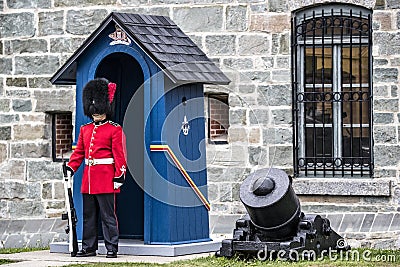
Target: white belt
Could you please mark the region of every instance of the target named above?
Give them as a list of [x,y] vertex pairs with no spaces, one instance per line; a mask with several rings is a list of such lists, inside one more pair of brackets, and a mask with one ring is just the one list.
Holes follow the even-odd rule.
[[102,158],[100,159],[85,159],[85,164],[91,166],[99,164],[112,164],[114,163],[114,159],[112,158]]

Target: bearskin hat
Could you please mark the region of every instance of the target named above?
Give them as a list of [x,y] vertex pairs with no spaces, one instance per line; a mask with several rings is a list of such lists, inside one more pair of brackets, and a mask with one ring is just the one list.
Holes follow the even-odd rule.
[[114,110],[114,102],[113,100],[116,88],[116,86],[114,83],[110,83],[107,79],[103,78],[97,78],[90,81],[84,86],[83,91],[83,106],[85,115],[91,118],[93,114],[106,114],[108,119],[112,118]]

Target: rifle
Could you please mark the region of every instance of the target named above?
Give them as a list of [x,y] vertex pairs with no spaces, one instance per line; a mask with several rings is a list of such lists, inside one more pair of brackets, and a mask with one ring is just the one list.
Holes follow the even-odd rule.
[[69,252],[71,253],[71,257],[75,257],[78,251],[78,242],[77,237],[76,226],[78,221],[75,208],[74,206],[72,190],[72,178],[67,170],[66,162],[62,155],[63,166],[64,184],[64,188],[66,204],[66,208],[67,212],[62,215],[62,220],[68,220],[68,224],[66,227],[65,231],[69,236]]

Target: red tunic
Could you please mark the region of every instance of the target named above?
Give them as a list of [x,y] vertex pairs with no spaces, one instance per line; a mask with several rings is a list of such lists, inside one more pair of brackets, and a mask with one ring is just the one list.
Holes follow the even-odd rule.
[[[110,193],[119,193],[120,189],[114,190],[113,179],[118,178],[125,177],[126,168],[125,147],[125,137],[121,126],[111,121],[107,121],[97,125],[91,123],[81,126],[78,140],[76,148],[72,154],[67,165],[75,172],[84,161],[85,165],[81,188],[81,193],[95,194]],[[95,164],[89,164],[94,160]],[[95,162],[99,159],[99,163]]]

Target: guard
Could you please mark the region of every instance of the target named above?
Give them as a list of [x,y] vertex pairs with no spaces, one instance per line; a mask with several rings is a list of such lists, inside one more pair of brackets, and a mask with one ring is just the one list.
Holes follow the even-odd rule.
[[103,78],[98,78],[88,82],[83,89],[83,100],[84,114],[94,121],[81,127],[76,148],[71,156],[67,167],[71,174],[77,171],[82,162],[85,164],[81,187],[81,191],[83,198],[83,225],[82,248],[77,254],[76,257],[96,256],[96,251],[98,248],[98,217],[100,214],[105,245],[107,250],[107,258],[117,258],[119,236],[118,223],[115,209],[116,199],[115,194],[120,192],[120,187],[123,183],[125,179],[126,166],[125,149],[125,138],[121,126],[115,123],[110,120],[113,115],[113,100],[116,89],[116,85]]

